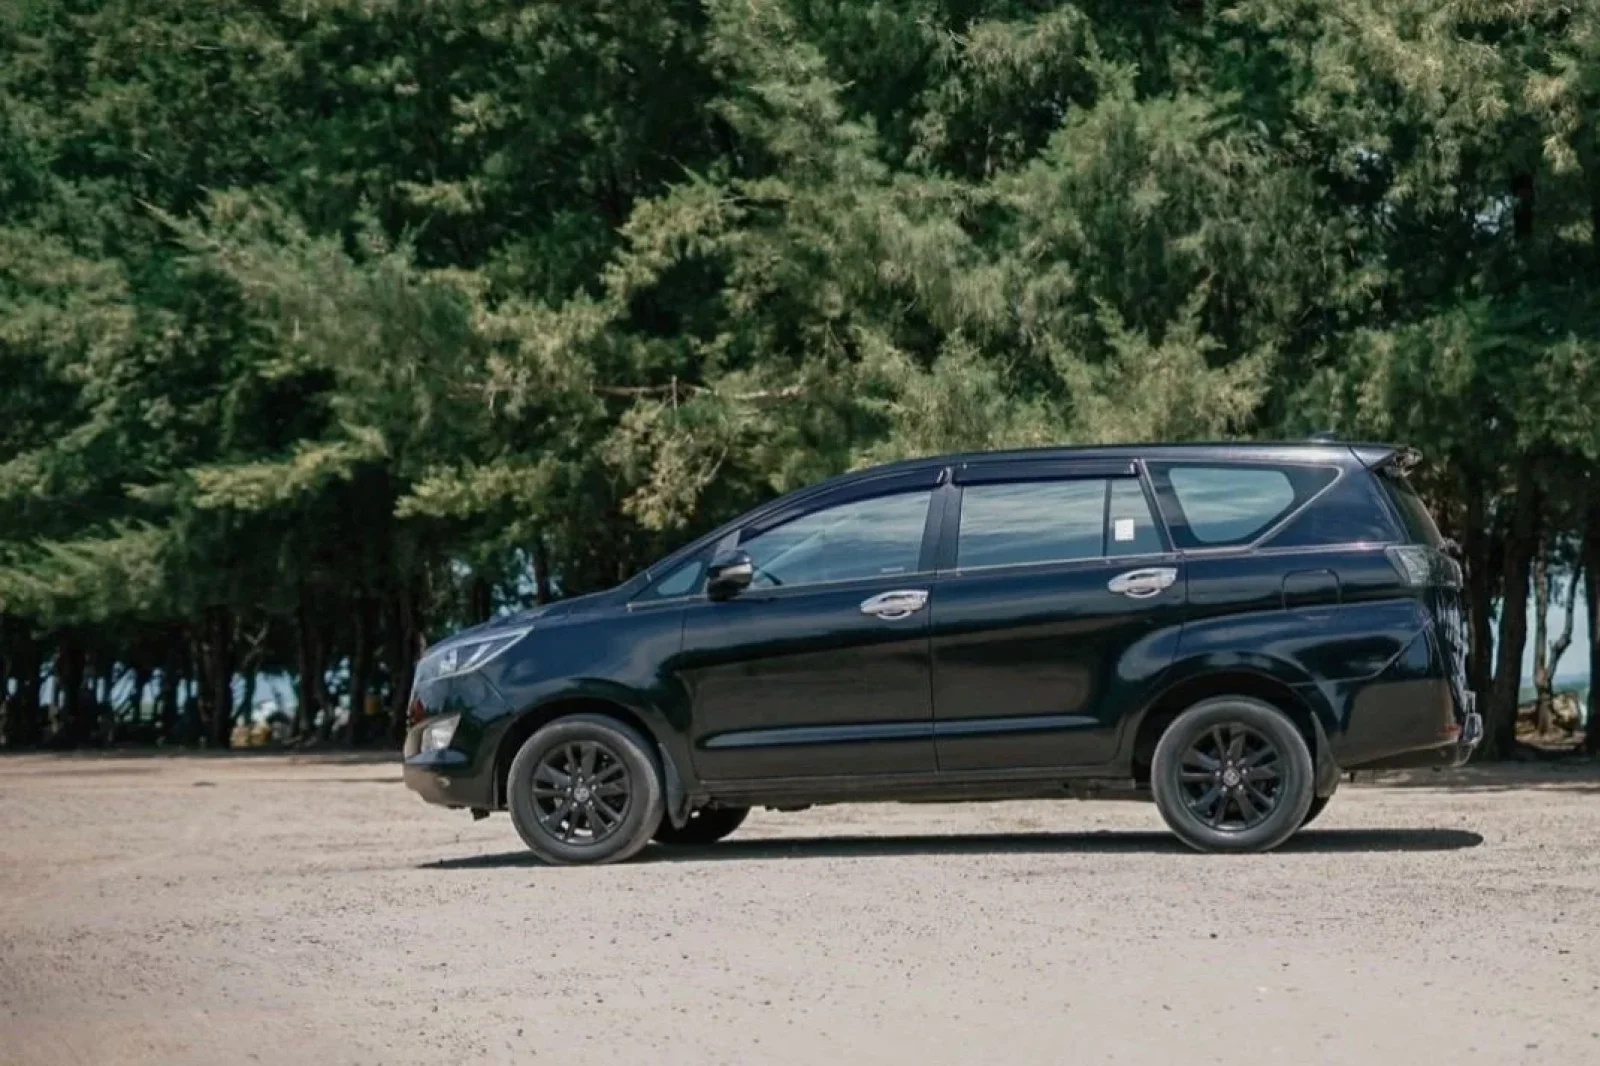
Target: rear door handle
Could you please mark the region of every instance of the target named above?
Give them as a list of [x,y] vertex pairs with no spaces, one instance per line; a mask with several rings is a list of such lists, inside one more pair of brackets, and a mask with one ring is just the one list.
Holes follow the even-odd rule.
[[928,597],[928,591],[912,589],[888,591],[871,597],[860,604],[861,612],[886,620],[897,620],[905,618],[922,609],[926,604]]
[[1125,572],[1111,579],[1108,585],[1110,591],[1135,599],[1142,599],[1156,596],[1173,584],[1177,576],[1177,570],[1173,568],[1150,568]]

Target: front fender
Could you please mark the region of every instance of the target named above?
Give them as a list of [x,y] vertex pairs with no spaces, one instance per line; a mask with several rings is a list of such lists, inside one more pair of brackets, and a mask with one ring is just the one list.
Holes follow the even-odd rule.
[[646,692],[611,679],[590,677],[574,679],[532,694],[525,708],[513,717],[517,722],[532,718],[540,723],[563,713],[565,708],[575,709],[585,705],[598,705],[618,708],[645,730],[647,739],[653,741],[663,762],[663,771],[669,794],[676,791],[686,795],[694,793],[698,787],[685,729],[681,728],[669,702],[662,699],[661,694]]

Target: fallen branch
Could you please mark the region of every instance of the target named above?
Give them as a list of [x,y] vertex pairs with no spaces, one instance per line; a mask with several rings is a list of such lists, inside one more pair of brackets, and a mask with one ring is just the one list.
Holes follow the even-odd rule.
[[805,386],[797,385],[735,393],[721,393],[706,386],[677,382],[664,385],[644,386],[594,386],[591,391],[601,396],[629,397],[668,396],[675,398],[685,395],[718,395],[725,400],[744,402],[789,399],[805,394]]

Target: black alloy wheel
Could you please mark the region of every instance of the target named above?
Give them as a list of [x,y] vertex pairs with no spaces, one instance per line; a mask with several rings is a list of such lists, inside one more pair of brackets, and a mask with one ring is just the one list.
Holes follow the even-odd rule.
[[1202,701],[1176,717],[1157,743],[1151,771],[1151,788],[1160,813],[1174,833],[1188,845],[1200,851],[1256,852],[1273,849],[1302,826],[1314,798],[1314,766],[1307,742],[1297,725],[1278,708],[1249,697],[1223,697]]
[[1194,816],[1215,830],[1234,831],[1250,829],[1266,821],[1281,800],[1280,752],[1266,736],[1238,722],[1219,723],[1195,739],[1182,754],[1179,776],[1187,807]]
[[541,824],[551,835],[566,844],[596,845],[611,837],[624,822],[632,797],[627,767],[616,753],[598,741],[581,740],[547,751],[534,770],[532,782],[533,802]]
[[507,806],[519,835],[535,855],[550,864],[595,864],[626,860],[645,846],[661,822],[664,803],[661,772],[652,745],[634,729],[615,719],[600,714],[582,713],[556,719],[537,730],[522,746],[511,764],[506,783]]

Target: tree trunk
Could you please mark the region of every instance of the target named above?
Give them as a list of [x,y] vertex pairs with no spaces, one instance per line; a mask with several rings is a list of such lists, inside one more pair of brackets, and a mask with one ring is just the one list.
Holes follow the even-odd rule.
[[1563,605],[1563,629],[1551,645],[1548,656],[1548,675],[1544,684],[1544,695],[1553,715],[1554,695],[1554,683],[1559,674],[1560,662],[1572,644],[1579,585],[1584,575],[1581,555],[1569,577]]
[[114,659],[109,656],[90,691],[95,692],[94,727],[97,743],[108,746],[116,740],[116,709],[114,705],[114,693],[122,675]]
[[175,742],[177,738],[179,707],[179,695],[181,683],[181,662],[182,658],[180,641],[174,636],[168,651],[166,663],[161,670],[158,704],[158,737],[163,742]]
[[1588,626],[1590,674],[1586,721],[1585,751],[1591,754],[1600,754],[1600,683],[1600,627],[1600,501],[1596,501],[1588,508],[1582,553],[1586,610],[1589,622]]
[[61,709],[59,728],[70,747],[85,744],[93,732],[84,689],[85,653],[72,633],[62,634],[58,641],[55,677]]
[[1490,700],[1485,716],[1485,757],[1506,758],[1515,746],[1515,723],[1522,678],[1522,661],[1527,638],[1528,604],[1532,563],[1538,547],[1541,493],[1532,473],[1525,468],[1520,472],[1503,559],[1500,621],[1495,658],[1496,665]]
[[360,743],[365,739],[368,696],[370,692],[375,655],[375,612],[372,598],[363,591],[358,597],[354,621],[354,646],[351,666],[349,739],[352,744]]
[[550,578],[550,565],[548,551],[543,535],[535,535],[533,546],[533,557],[536,600],[539,605],[547,604],[553,599]]
[[420,639],[416,606],[417,597],[411,582],[407,582],[390,597],[389,618],[388,666],[391,682],[389,723],[391,739],[404,735],[407,724],[410,696]]
[[323,686],[320,681],[322,674],[321,653],[315,620],[314,606],[309,588],[302,582],[300,586],[296,614],[296,626],[298,657],[297,700],[294,733],[297,738],[309,737],[315,730],[322,707],[320,697]]
[[15,659],[10,668],[17,689],[7,701],[5,725],[6,729],[5,746],[15,749],[38,746],[42,736],[40,705],[42,650],[32,634],[19,628],[13,647]]
[[1492,563],[1492,535],[1488,528],[1482,487],[1473,483],[1469,486],[1466,510],[1466,526],[1462,533],[1463,555],[1466,574],[1466,594],[1469,629],[1468,679],[1481,707],[1487,707],[1491,699],[1492,620],[1494,579]]
[[130,701],[130,712],[128,717],[131,726],[138,730],[145,725],[144,698],[153,676],[153,670],[146,661],[135,665],[133,686]]
[[[186,628],[187,640],[184,640],[184,660],[189,667],[183,674],[190,683],[184,706],[184,745],[197,748],[205,733],[205,723],[211,721],[211,684],[206,677],[205,643],[195,635],[194,625]],[[200,620],[200,629],[205,629],[205,618]]]
[[207,608],[203,649],[205,658],[202,676],[207,692],[202,706],[208,714],[208,743],[224,750],[230,746],[234,715],[232,684],[234,668],[233,649],[233,625],[230,611],[225,607]]
[[11,731],[9,720],[10,710],[10,697],[9,692],[13,650],[13,629],[10,619],[0,614],[0,742],[8,738]]
[[471,585],[471,601],[470,610],[473,621],[479,623],[488,621],[493,614],[492,591],[491,583],[486,579],[480,576],[474,576]]
[[1534,599],[1534,646],[1533,679],[1535,687],[1535,734],[1542,738],[1551,732],[1553,724],[1553,691],[1547,634],[1550,603],[1550,587],[1548,545],[1543,543],[1535,555],[1532,566],[1532,575]]

